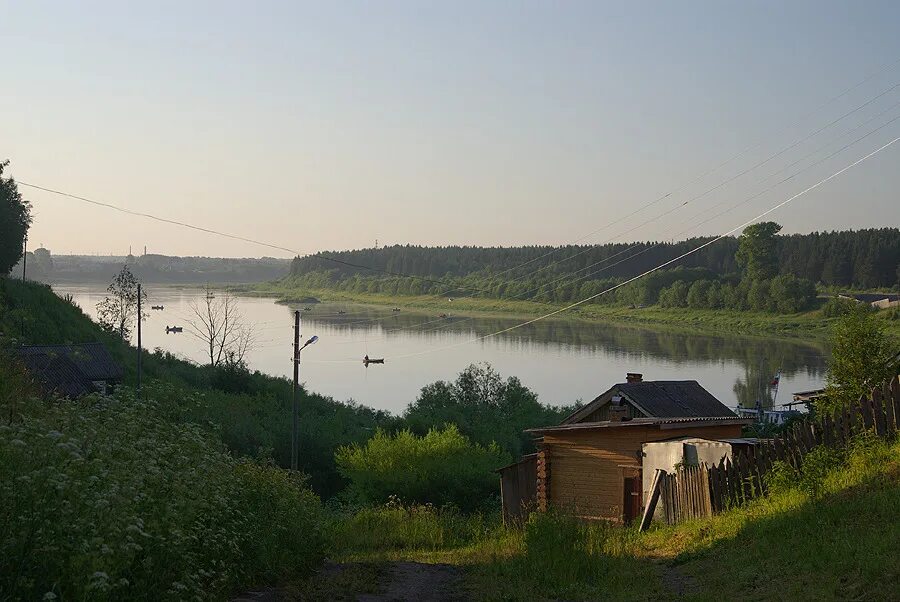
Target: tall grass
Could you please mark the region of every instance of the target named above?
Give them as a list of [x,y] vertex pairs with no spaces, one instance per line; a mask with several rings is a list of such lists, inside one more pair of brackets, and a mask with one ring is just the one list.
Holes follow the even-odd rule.
[[403,504],[397,497],[383,505],[352,510],[344,509],[333,512],[329,520],[329,538],[332,543],[332,552],[335,556],[348,558],[373,557],[390,558],[400,553],[425,553],[461,549],[496,536],[501,527],[499,514],[463,513],[453,507],[437,508],[431,505]]

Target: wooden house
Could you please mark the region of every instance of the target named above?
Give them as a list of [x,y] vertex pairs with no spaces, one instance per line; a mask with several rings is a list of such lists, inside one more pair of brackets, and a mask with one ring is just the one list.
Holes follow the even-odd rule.
[[641,374],[629,373],[626,383],[617,384],[565,419],[560,425],[529,429],[530,433],[540,438],[535,466],[535,506],[541,510],[554,507],[587,519],[603,519],[626,523],[639,516],[643,505],[643,447],[645,443],[682,438],[713,440],[741,438],[741,428],[752,421],[740,418],[695,381],[643,381]]

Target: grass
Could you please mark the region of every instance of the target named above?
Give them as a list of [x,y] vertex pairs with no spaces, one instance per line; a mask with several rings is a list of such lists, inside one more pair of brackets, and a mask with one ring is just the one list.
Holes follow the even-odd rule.
[[[559,318],[623,324],[673,327],[680,330],[757,335],[763,334],[794,338],[825,338],[829,334],[834,318],[825,317],[820,309],[793,314],[774,314],[768,312],[651,307],[635,308],[619,305],[601,305],[587,303],[566,312]],[[355,303],[407,308],[436,313],[451,313],[457,316],[495,317],[499,316],[532,317],[546,314],[568,306],[568,303],[546,303],[506,299],[459,297],[450,302],[445,298],[431,295],[409,296],[395,296],[373,293],[352,293],[327,289],[299,290],[290,286],[276,282],[241,286],[232,289],[242,293],[274,296],[284,302],[307,303],[310,297],[326,302]],[[877,314],[887,323],[888,335],[900,342],[900,319],[896,319],[896,312],[882,311]]]
[[771,496],[707,519],[674,526],[654,526],[646,533],[599,523],[585,524],[554,513],[535,514],[523,529],[504,529],[497,517],[474,515],[470,518],[447,509],[393,505],[333,515],[330,523],[331,557],[336,561],[385,567],[387,562],[400,560],[454,564],[465,568],[464,590],[473,600],[600,599],[629,600],[669,599],[708,600],[794,599],[799,600],[895,600],[900,594],[900,558],[895,551],[900,534],[900,444],[862,438],[846,455],[830,457],[831,466],[818,474],[815,488],[803,474],[774,483]]

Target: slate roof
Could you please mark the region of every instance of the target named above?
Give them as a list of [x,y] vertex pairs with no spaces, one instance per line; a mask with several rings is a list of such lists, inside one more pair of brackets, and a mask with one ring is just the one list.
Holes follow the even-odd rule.
[[77,397],[94,391],[92,381],[118,381],[122,379],[123,370],[113,359],[106,347],[101,342],[70,345],[46,345],[24,346],[14,350],[20,359],[32,375],[39,381],[45,390],[53,391],[68,397]]
[[685,381],[646,381],[617,384],[588,404],[564,420],[562,424],[572,424],[580,421],[608,402],[614,394],[622,395],[647,417],[654,418],[734,418],[736,414],[694,380]]

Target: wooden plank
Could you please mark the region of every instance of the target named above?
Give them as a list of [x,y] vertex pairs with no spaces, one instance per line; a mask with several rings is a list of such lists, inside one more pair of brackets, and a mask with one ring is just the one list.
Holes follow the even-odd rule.
[[833,446],[835,442],[834,431],[834,423],[831,413],[826,412],[822,418],[821,425],[821,442],[826,445]]
[[840,442],[841,446],[846,446],[849,441],[850,435],[849,414],[849,410],[847,407],[843,407],[836,411],[839,419],[840,433]]
[[723,508],[722,483],[722,474],[724,470],[722,462],[719,465],[714,467],[714,471],[710,474],[712,481],[712,494],[713,512],[721,512]]
[[887,436],[891,436],[897,432],[896,418],[893,409],[893,405],[891,397],[890,383],[885,383],[882,388],[882,400],[885,417],[885,428]]
[[871,405],[871,401],[868,396],[862,394],[857,403],[862,420],[863,427],[866,431],[873,430],[874,424]]
[[652,521],[660,496],[660,484],[662,479],[666,475],[666,471],[660,469],[656,469],[652,480],[649,494],[649,498],[645,506],[641,522],[639,527],[639,531],[646,531],[649,527]]
[[765,496],[768,492],[768,488],[766,482],[766,475],[770,468],[769,446],[765,444],[761,444],[759,447],[758,457],[759,477],[759,485],[761,494]]
[[892,411],[894,418],[894,427],[895,431],[900,431],[900,377],[895,376],[891,381],[890,386],[889,385]]
[[887,433],[887,429],[882,392],[879,386],[872,390],[870,401],[870,405],[873,416],[873,421],[876,435],[883,438]]

